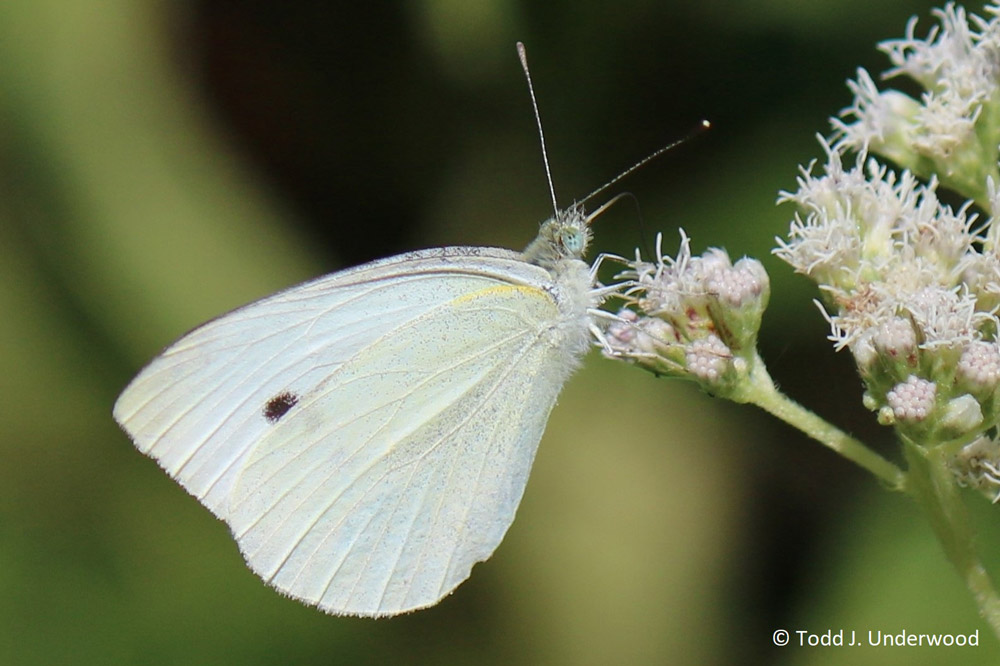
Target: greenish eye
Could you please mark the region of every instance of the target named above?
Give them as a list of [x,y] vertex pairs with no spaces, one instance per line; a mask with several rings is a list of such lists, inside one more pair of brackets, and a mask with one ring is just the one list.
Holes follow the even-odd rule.
[[565,249],[570,253],[577,255],[583,253],[585,242],[585,238],[583,232],[578,229],[564,229],[560,234],[560,242]]

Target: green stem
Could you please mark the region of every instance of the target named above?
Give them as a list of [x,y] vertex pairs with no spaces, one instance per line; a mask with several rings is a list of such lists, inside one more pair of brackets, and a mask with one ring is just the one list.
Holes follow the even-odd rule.
[[737,394],[728,396],[739,402],[753,404],[805,433],[827,447],[855,463],[879,478],[892,489],[900,489],[904,487],[905,473],[891,462],[882,457],[857,440],[781,393],[775,386],[759,356],[755,354],[748,382],[743,384]]
[[756,405],[803,432],[877,476],[891,488],[905,490],[916,500],[926,515],[948,558],[970,591],[982,616],[1000,639],[1000,597],[991,578],[983,566],[974,548],[975,538],[966,509],[947,463],[949,455],[942,447],[926,449],[904,439],[904,448],[909,469],[904,472],[856,440],[782,394],[777,390],[761,359],[756,354],[749,379],[731,398],[737,401]]
[[[806,434],[873,474],[892,489],[905,491],[913,497],[926,515],[949,560],[967,585],[983,618],[1000,639],[1000,596],[975,550],[973,532],[967,512],[948,462],[963,440],[957,440],[949,445],[926,449],[902,437],[904,450],[909,467],[905,472],[855,439],[779,392],[757,353],[748,362],[749,371],[741,380],[724,387],[713,386],[715,394],[742,403],[755,405]],[[675,369],[647,364],[651,369],[668,374]]]
[[905,487],[906,491],[914,497],[927,516],[949,560],[965,582],[975,600],[981,615],[990,625],[1000,639],[1000,598],[991,578],[983,566],[974,547],[974,535],[966,509],[947,463],[946,455],[938,448],[926,449],[904,439],[904,450],[909,466]]
[[909,468],[905,472],[864,445],[778,391],[759,356],[755,353],[746,382],[740,382],[726,396],[736,401],[755,405],[807,434],[834,451],[869,471],[891,488],[908,492],[918,503],[926,515],[949,560],[962,578],[973,596],[981,615],[1000,639],[1000,597],[991,578],[983,566],[974,547],[974,535],[966,509],[947,461],[952,454],[944,446],[926,449],[904,438],[904,449]]

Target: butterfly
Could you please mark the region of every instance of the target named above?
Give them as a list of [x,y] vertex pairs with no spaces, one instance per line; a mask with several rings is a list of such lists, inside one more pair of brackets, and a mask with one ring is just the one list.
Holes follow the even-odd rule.
[[472,565],[490,557],[513,521],[547,419],[562,386],[591,344],[595,310],[606,294],[581,256],[587,245],[589,219],[576,206],[545,221],[535,242],[523,253],[484,247],[449,247],[411,252],[346,270],[296,286],[212,320],[182,337],[147,365],[117,399],[113,416],[141,449],[230,527],[250,568],[278,590],[331,613],[370,616],[390,615],[433,605],[469,576]]
[[196,328],[165,349],[133,379],[114,404],[113,416],[138,447],[229,526],[249,567],[278,591],[335,615],[393,616],[435,604],[468,577],[473,566],[493,554],[514,519],[543,430],[559,391],[600,332],[601,304],[612,290],[597,283],[596,270],[582,260],[590,240],[589,222],[610,203],[588,216],[579,204],[560,211],[549,180],[555,212],[524,252],[482,247],[448,247],[410,252],[321,277],[244,306]]

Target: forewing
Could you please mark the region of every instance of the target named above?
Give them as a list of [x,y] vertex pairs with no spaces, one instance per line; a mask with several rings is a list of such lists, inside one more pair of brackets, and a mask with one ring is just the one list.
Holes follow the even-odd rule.
[[470,289],[411,322],[387,332],[328,377],[277,425],[252,454],[233,494],[230,522],[247,560],[258,573],[282,591],[332,612],[367,615],[393,614],[433,604],[467,578],[473,565],[491,555],[513,520],[545,422],[560,387],[547,369],[563,357],[550,336],[559,312],[550,294],[537,287],[499,285]]
[[476,248],[449,248],[403,255],[309,282],[235,311],[192,331],[166,350],[137,376],[116,402],[115,417],[141,450],[152,456],[191,493],[230,524],[251,567],[280,590],[333,612],[373,615],[395,613],[432,604],[467,577],[472,565],[492,553],[512,520],[546,418],[561,384],[546,369],[562,360],[551,330],[560,313],[547,286],[548,273],[507,251]]

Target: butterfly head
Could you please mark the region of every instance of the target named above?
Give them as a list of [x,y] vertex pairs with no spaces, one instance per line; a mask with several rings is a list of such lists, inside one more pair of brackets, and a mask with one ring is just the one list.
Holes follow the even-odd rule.
[[525,250],[524,254],[527,260],[538,265],[548,268],[565,259],[580,259],[588,248],[591,238],[589,225],[591,217],[587,216],[581,204],[576,204],[564,210],[557,210],[555,215],[542,223],[538,236]]

